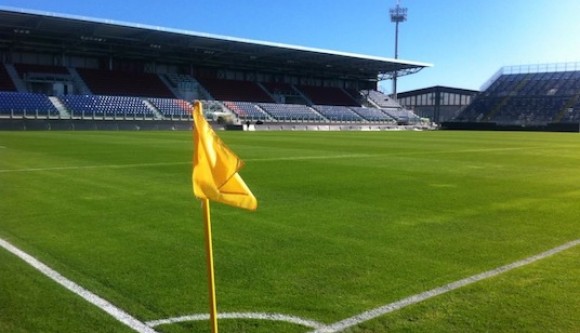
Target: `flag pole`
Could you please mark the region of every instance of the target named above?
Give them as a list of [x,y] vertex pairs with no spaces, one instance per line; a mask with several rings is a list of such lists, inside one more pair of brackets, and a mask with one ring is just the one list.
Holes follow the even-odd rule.
[[205,234],[206,256],[208,277],[209,293],[210,313],[210,317],[211,333],[218,333],[217,311],[217,307],[215,287],[215,279],[213,259],[212,240],[211,229],[210,208],[209,199],[202,199],[202,205],[204,220],[205,230]]

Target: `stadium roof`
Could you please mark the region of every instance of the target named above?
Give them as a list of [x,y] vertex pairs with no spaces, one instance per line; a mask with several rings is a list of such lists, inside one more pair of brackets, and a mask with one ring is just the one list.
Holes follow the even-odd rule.
[[445,86],[437,85],[435,86],[427,87],[419,89],[408,91],[398,93],[398,97],[401,98],[412,96],[425,94],[437,92],[444,92],[465,95],[472,95],[477,94],[481,91],[468,89],[451,87]]
[[285,74],[347,79],[366,80],[387,79],[395,71],[399,71],[398,76],[415,73],[430,64],[298,46],[222,36],[189,31],[52,13],[10,8],[0,6],[0,50],[27,51],[116,58],[149,61],[156,61],[173,64],[191,64],[200,66],[244,70],[268,71]]

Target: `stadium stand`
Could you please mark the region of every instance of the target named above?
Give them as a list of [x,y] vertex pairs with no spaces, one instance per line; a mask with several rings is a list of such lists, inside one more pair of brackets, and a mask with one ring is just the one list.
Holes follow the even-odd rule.
[[244,102],[267,103],[273,103],[274,101],[271,96],[256,83],[248,81],[212,79],[203,78],[197,78],[197,80],[209,93],[215,100],[236,101]]
[[413,111],[399,108],[383,108],[382,110],[392,118],[396,120],[397,120],[398,123],[406,124],[404,123],[415,123],[420,121],[420,117],[416,115]]
[[373,108],[359,107],[351,107],[350,109],[357,113],[360,116],[366,120],[372,122],[394,122],[394,119],[388,115],[380,109]]
[[12,92],[16,91],[16,88],[13,82],[4,65],[2,65],[4,64],[0,65],[0,91],[12,91]]
[[374,90],[364,90],[361,92],[363,96],[366,96],[369,101],[377,107],[382,108],[397,108],[401,106],[395,101],[386,95],[378,91]]
[[35,64],[27,64],[20,63],[13,65],[22,79],[29,75],[37,73],[49,74],[64,75],[69,75],[67,68],[62,66],[41,65]]
[[259,120],[263,121],[268,119],[268,116],[256,105],[252,103],[248,102],[241,102],[223,101],[224,105],[230,110],[235,113],[240,120],[247,121],[255,121]]
[[[3,119],[0,128],[15,129],[41,128],[46,129],[95,129],[188,128],[191,124],[191,101],[203,100],[205,114],[210,119],[232,129],[242,129],[242,122],[254,121],[258,124],[281,123],[277,128],[285,128],[284,122],[358,123],[353,127],[336,124],[332,128],[369,128],[375,122],[387,130],[394,121],[375,104],[371,105],[359,89],[376,89],[378,79],[395,69],[410,75],[429,65],[411,62],[337,53],[330,51],[321,53],[288,46],[224,38],[215,38],[191,32],[185,33],[166,29],[120,25],[111,22],[29,12],[25,10],[0,10],[0,21],[6,22],[0,29],[12,46],[3,52],[0,69],[0,111]],[[25,37],[14,34],[14,29],[24,32],[34,30],[35,34]],[[324,127],[314,123],[316,130]],[[108,36],[97,35],[96,30]]]
[[343,90],[339,88],[327,87],[319,87],[311,86],[301,85],[297,87],[303,94],[307,96],[312,103],[316,105],[326,105],[349,106],[360,106],[350,95]]
[[304,95],[296,89],[290,84],[284,83],[271,82],[261,83],[261,85],[273,96],[277,103],[288,104],[303,104],[305,105],[310,103]]
[[146,101],[150,102],[159,112],[164,118],[175,119],[190,119],[191,117],[192,104],[187,101],[180,99],[158,98],[147,98]]
[[323,116],[329,120],[332,121],[358,122],[363,121],[363,118],[357,114],[349,108],[345,106],[320,105],[319,105],[314,105],[313,108],[319,112]]
[[502,68],[499,75],[495,75],[485,90],[454,120],[468,122],[491,122],[509,125],[544,125],[549,123],[566,122],[572,122],[578,119],[577,113],[579,112],[577,101],[580,90],[580,68],[570,67],[573,69],[555,67],[553,71],[547,71],[542,68],[538,71],[533,67],[519,66]]
[[12,92],[0,91],[0,115],[14,117],[12,116],[46,117],[53,116],[57,117],[60,113],[50,101],[46,95],[40,94],[28,93]]
[[261,103],[257,105],[262,109],[274,119],[280,121],[321,121],[325,119],[314,110],[309,107],[304,105],[284,104],[265,103]]
[[113,71],[79,68],[77,70],[81,77],[93,94],[100,95],[133,96],[145,97],[176,98],[169,89],[161,80],[157,75],[145,73],[131,73],[119,71]]
[[144,104],[143,99],[137,97],[117,96],[93,95],[68,95],[59,97],[70,114],[72,118],[108,118],[131,119],[136,119],[155,118],[155,113]]
[[267,83],[263,83],[263,85],[271,94],[284,95],[297,95],[297,93],[292,87],[292,85],[286,83],[268,82]]

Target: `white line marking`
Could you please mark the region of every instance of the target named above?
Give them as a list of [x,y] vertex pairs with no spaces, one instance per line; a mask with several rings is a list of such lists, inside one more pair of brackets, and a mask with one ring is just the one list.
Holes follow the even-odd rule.
[[190,164],[193,162],[189,161],[190,162],[170,162],[148,163],[123,164],[113,165],[98,165],[76,166],[51,167],[45,168],[35,168],[13,169],[0,169],[0,173],[23,172],[53,171],[71,170],[94,169],[108,168],[113,169],[140,167],[166,166],[171,165]]
[[[258,320],[281,321],[317,329],[325,327],[325,324],[316,321],[305,319],[299,317],[273,313],[243,313],[236,312],[232,313],[218,313],[218,319],[254,319]],[[146,322],[147,326],[153,327],[181,322],[209,320],[210,318],[209,314],[193,314],[195,315],[190,315]]]
[[[54,171],[74,170],[93,169],[116,169],[140,167],[148,167],[163,166],[180,165],[193,164],[189,161],[187,162],[169,162],[147,163],[122,164],[104,165],[71,166],[40,168],[8,169],[0,169],[0,173],[25,172]],[[313,156],[280,157],[276,158],[266,158],[244,159],[244,161],[258,162],[263,161],[281,161],[327,159],[353,158],[354,157],[370,157],[376,155],[364,155],[360,154],[354,155],[335,155]]]
[[381,156],[383,155],[371,154],[345,154],[343,155],[329,155],[307,156],[299,156],[281,157],[265,158],[243,159],[244,161],[249,162],[259,162],[280,161],[309,160],[330,159],[353,158],[360,158]]
[[56,271],[47,266],[35,258],[17,248],[8,242],[0,238],[0,246],[18,257],[48,277],[61,285],[107,313],[122,323],[131,328],[135,331],[141,333],[157,333],[155,330],[133,317],[129,314],[113,305],[113,304],[87,290],[63,276]]
[[[418,294],[406,298],[362,313],[329,325],[325,325],[319,322],[298,317],[281,314],[259,313],[219,313],[217,318],[226,319],[249,319],[282,321],[304,326],[314,328],[310,333],[338,333],[348,328],[386,314],[468,285],[486,279],[490,278],[532,263],[576,246],[580,244],[580,238],[552,249],[510,264],[506,265]],[[125,325],[140,333],[158,333],[152,328],[161,325],[189,321],[209,320],[209,314],[200,314],[150,321],[143,323],[104,299],[83,288],[31,256],[4,240],[0,238],[0,246],[12,253],[45,275],[74,293],[106,312]]]
[[580,238],[552,249],[516,262],[460,280],[448,284],[419,294],[413,295],[404,299],[376,308],[321,328],[317,329],[309,333],[335,333],[340,332],[348,328],[386,314],[423,301],[482,280],[487,279],[545,258],[573,247],[580,244]]

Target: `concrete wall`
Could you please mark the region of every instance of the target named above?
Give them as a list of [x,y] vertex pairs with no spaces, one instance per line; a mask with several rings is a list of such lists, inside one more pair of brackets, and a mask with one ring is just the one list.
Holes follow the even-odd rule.
[[144,120],[79,120],[23,119],[0,119],[0,130],[109,130],[113,131],[122,130],[191,130],[192,126],[192,122],[182,121],[160,120],[156,121]]

